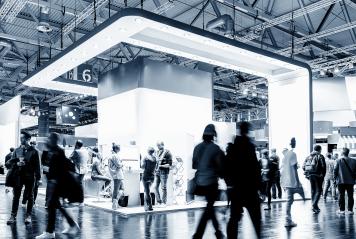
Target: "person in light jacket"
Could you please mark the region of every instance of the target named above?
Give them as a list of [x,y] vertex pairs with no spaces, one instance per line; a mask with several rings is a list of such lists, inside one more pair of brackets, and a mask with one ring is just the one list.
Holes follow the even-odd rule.
[[345,191],[347,191],[348,197],[348,209],[347,214],[353,214],[353,210],[354,200],[353,196],[354,190],[353,188],[355,183],[356,167],[356,160],[352,158],[348,157],[350,149],[344,148],[342,152],[342,157],[337,160],[334,170],[334,175],[336,182],[338,186],[339,196],[339,210],[336,212],[339,214],[345,214]]
[[[123,195],[124,187],[123,183],[124,179],[123,168],[123,164],[118,154],[120,151],[120,146],[117,144],[113,143],[112,148],[112,152],[110,157],[108,161],[109,165],[109,170],[114,183],[114,187],[112,197],[112,209],[115,210],[118,208],[118,199],[122,197]],[[120,194],[119,196],[117,195]]]

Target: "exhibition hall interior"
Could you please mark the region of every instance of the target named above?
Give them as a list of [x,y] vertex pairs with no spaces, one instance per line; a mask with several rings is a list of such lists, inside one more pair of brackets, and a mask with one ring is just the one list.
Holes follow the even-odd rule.
[[333,238],[347,239],[356,237],[354,194],[356,172],[356,0],[1,0],[0,8],[0,238],[25,238],[44,239],[63,238],[184,239],[286,238],[290,239]]

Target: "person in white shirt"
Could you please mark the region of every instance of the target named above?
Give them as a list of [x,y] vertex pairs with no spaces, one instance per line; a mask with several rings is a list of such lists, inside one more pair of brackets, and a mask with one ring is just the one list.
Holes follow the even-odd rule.
[[298,174],[297,169],[298,171],[299,166],[297,162],[297,156],[294,150],[296,146],[296,142],[295,138],[292,138],[290,143],[291,149],[284,149],[283,152],[284,157],[282,161],[281,172],[281,186],[285,189],[287,196],[286,216],[285,227],[294,227],[298,225],[292,221],[291,211],[291,207],[294,201],[294,194],[297,193],[305,200],[304,190],[299,180]]
[[114,187],[112,195],[112,209],[115,210],[118,208],[118,199],[122,197],[123,195],[124,189],[123,180],[124,182],[123,165],[122,161],[120,158],[118,154],[120,150],[120,146],[117,144],[113,143],[111,156],[109,158],[108,162],[109,166],[109,170],[114,183]]

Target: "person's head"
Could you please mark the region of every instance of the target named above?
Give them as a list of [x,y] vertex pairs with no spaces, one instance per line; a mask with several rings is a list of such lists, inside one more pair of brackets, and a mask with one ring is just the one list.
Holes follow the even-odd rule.
[[282,151],[282,154],[285,155],[286,155],[286,154],[288,151],[287,147],[286,149],[285,147]]
[[342,152],[342,156],[347,157],[348,157],[350,150],[349,149],[345,147],[346,148],[343,148]]
[[334,154],[334,158],[336,161],[339,157],[339,154],[337,153]]
[[332,154],[331,153],[327,153],[326,156],[328,159],[332,159]]
[[94,148],[93,149],[93,153],[94,151],[97,155],[99,152],[99,151],[97,147],[96,147]]
[[314,151],[320,153],[321,153],[322,149],[323,148],[319,145],[315,145],[314,147]]
[[248,134],[251,128],[251,124],[247,122],[241,122],[239,125],[239,131],[241,136],[248,136]]
[[152,147],[148,147],[148,150],[147,151],[149,155],[153,155],[155,151],[156,150]]
[[81,140],[77,140],[75,144],[75,149],[81,149],[83,145],[83,142]]
[[271,151],[272,154],[276,154],[276,149],[274,148],[272,148]]
[[290,142],[290,145],[293,150],[296,146],[296,139],[293,137]]
[[22,131],[20,137],[21,146],[22,145],[27,145],[29,142],[31,138],[31,136],[28,132],[24,131]]
[[263,149],[261,152],[263,158],[268,158],[269,154],[269,151],[267,149]]
[[157,145],[158,150],[163,150],[164,148],[164,142],[163,141],[159,141],[158,140]]
[[116,153],[118,153],[120,150],[120,145],[119,145],[115,143],[113,143],[112,146],[112,150]]
[[209,124],[205,127],[202,138],[204,140],[202,141],[208,142],[212,142],[214,139],[214,137],[217,137],[217,132],[216,134],[215,126],[213,124]]
[[14,152],[15,149],[12,147],[10,148],[10,152]]
[[49,148],[53,148],[57,146],[58,146],[58,145],[60,138],[59,134],[57,133],[53,133],[55,132],[51,133],[50,133],[47,140],[47,147]]

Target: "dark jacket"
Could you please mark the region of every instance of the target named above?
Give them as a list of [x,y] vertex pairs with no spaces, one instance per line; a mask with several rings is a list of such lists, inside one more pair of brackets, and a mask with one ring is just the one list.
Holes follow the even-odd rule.
[[193,153],[193,163],[192,167],[197,170],[195,177],[196,184],[200,186],[206,186],[213,185],[218,183],[218,178],[222,176],[222,171],[223,167],[222,166],[224,154],[221,149],[217,145],[212,142],[202,142],[195,147]]
[[65,175],[65,169],[66,171],[65,164],[66,158],[64,150],[58,146],[55,148],[50,150],[47,154],[49,165],[49,171],[47,175],[48,180],[56,180],[58,184],[59,183],[62,183]]
[[[169,174],[170,169],[168,168],[161,168],[160,165],[170,164],[168,165],[172,166],[172,155],[169,150],[164,149],[163,151],[158,151],[157,154],[157,159],[159,162],[158,168],[159,172],[165,174]],[[160,155],[163,154],[164,152],[164,155]],[[162,159],[161,160],[161,161],[158,160]]]
[[[13,167],[17,167],[19,172],[19,176],[23,177],[23,178],[32,180],[37,179],[35,180],[40,180],[41,176],[40,167],[40,161],[38,151],[32,146],[27,146],[24,148],[20,146],[20,147],[16,148],[12,155],[11,159],[7,161],[5,166],[9,169]],[[16,165],[20,161],[19,157],[23,155],[24,159],[25,165],[20,167]]]
[[143,181],[153,181],[154,179],[154,174],[157,163],[155,158],[156,157],[152,156],[154,159],[153,161],[147,158],[148,156],[144,158],[143,162],[141,168],[142,166],[143,172]]
[[8,153],[5,157],[5,165],[7,169],[9,169],[6,165],[7,162],[12,158],[13,152]]
[[344,159],[344,157],[337,160],[336,165],[334,169],[334,176],[336,180],[337,184],[346,184],[353,185],[355,184],[356,168],[356,160],[348,157]]
[[260,164],[257,159],[256,155],[255,146],[247,136],[237,136],[235,139],[234,144],[232,149],[227,156],[227,162],[225,167],[226,181],[229,185],[233,187],[239,194],[248,198],[257,196],[257,192],[261,187],[261,168]]

